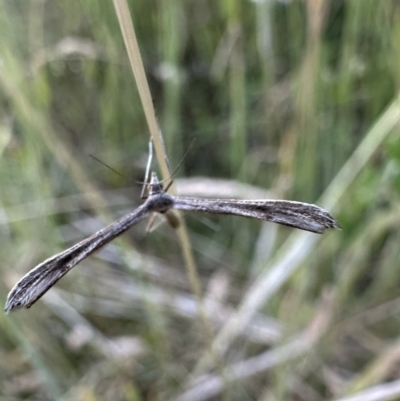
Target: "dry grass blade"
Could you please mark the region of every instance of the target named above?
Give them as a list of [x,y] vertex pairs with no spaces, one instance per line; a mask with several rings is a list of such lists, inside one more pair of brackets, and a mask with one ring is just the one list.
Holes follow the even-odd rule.
[[[244,361],[237,362],[226,369],[225,376],[232,382],[248,378],[272,368],[277,365],[297,358],[309,352],[324,334],[328,327],[333,314],[335,298],[333,294],[326,291],[323,295],[320,305],[307,329],[295,339],[273,350],[270,350]],[[204,401],[219,395],[223,389],[224,384],[226,384],[222,378],[214,374],[210,374],[196,379],[189,389],[173,400],[176,401]]]
[[[137,40],[126,0],[114,0],[114,4],[121,28],[133,72],[135,76],[150,132],[155,148],[158,161],[164,179],[171,176],[167,161],[167,156],[165,152],[164,142],[162,138],[161,131],[158,125],[151,96],[144,69]],[[212,334],[211,325],[207,318],[205,309],[202,300],[202,292],[190,241],[186,226],[183,219],[178,213],[179,226],[177,231],[182,252],[192,286],[198,300],[202,318],[209,344],[212,342]],[[171,186],[172,193],[175,193],[174,185]]]
[[400,395],[400,379],[392,382],[370,387],[365,390],[350,396],[341,398],[337,398],[331,401],[386,401],[397,400]]

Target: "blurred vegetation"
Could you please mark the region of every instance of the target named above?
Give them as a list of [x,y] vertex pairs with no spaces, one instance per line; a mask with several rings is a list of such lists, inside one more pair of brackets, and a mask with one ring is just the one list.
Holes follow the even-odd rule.
[[[194,194],[194,179],[201,175],[212,180],[197,179],[203,196],[219,196],[223,190],[245,197],[256,197],[264,189],[272,196],[317,203],[329,209],[338,219],[344,230],[318,236],[241,218],[196,216],[187,217],[207,319],[201,319],[198,300],[187,276],[179,244],[172,229],[164,223],[148,234],[143,223],[82,263],[31,309],[7,316],[0,313],[0,400],[283,400],[350,400],[356,393],[363,400],[400,400],[399,360],[400,306],[400,99],[400,2],[367,0],[203,1],[198,2],[137,0],[129,2],[132,17],[171,168],[177,166],[193,139],[197,141],[175,177],[180,194]],[[148,129],[112,1],[26,1],[4,0],[0,2],[0,297],[3,302],[12,285],[36,264],[71,245],[140,204],[140,184],[147,159]],[[90,154],[111,165],[121,176],[94,160]]]

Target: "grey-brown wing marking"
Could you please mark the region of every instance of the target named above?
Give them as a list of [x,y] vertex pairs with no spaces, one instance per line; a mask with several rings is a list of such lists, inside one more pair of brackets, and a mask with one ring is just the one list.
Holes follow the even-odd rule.
[[333,228],[340,228],[338,222],[325,210],[315,205],[299,202],[280,200],[240,200],[218,199],[202,199],[194,198],[174,197],[174,208],[182,210],[218,214],[228,214],[249,217],[273,222],[320,234],[326,229]]
[[5,306],[5,312],[9,312],[15,310],[23,308],[28,308],[33,304],[59,280],[67,273],[78,263],[85,258],[143,219],[153,211],[150,202],[146,202],[131,213],[125,216],[89,237],[68,249],[55,255],[41,263],[24,276],[14,287],[9,294]]

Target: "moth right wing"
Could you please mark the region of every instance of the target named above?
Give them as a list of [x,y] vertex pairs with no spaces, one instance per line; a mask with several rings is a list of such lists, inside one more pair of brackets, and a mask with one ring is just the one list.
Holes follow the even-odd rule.
[[306,203],[282,200],[247,200],[225,199],[205,199],[178,197],[174,197],[174,208],[181,210],[193,212],[200,212],[216,214],[228,214],[254,218],[274,222],[280,224],[297,228],[319,234],[323,233],[325,229],[340,228],[338,222],[333,218],[329,212],[315,205]]

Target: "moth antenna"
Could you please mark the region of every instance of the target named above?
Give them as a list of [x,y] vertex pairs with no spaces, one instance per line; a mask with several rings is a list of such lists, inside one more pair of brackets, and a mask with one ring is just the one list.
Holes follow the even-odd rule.
[[124,177],[123,174],[122,174],[104,162],[95,156],[91,154],[89,154],[89,156],[98,162],[112,171],[118,175],[122,177]]
[[[144,185],[141,193],[141,197],[143,200],[146,186],[149,185],[148,182],[149,173],[150,169],[151,159],[153,155],[152,144],[151,140],[149,143],[149,157],[148,162],[146,167],[145,180],[144,182],[137,182]],[[170,176],[160,181],[159,180],[159,184],[163,184],[165,182],[169,180],[174,176],[181,166],[188,153],[189,153],[193,146],[195,141],[197,141],[195,137],[191,142],[190,144],[178,165]],[[166,193],[168,189],[169,189],[173,182],[173,180],[170,180],[172,181],[168,184],[164,190]]]

